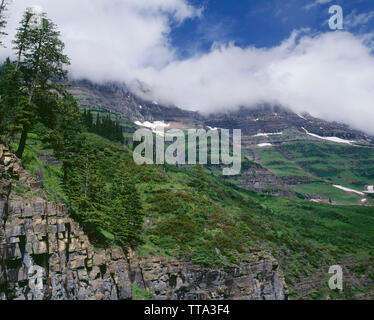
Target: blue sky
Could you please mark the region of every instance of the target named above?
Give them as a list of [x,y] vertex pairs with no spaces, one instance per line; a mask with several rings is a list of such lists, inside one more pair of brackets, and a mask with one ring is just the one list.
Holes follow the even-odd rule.
[[[201,18],[189,19],[182,24],[173,28],[170,36],[173,46],[178,48],[178,53],[184,57],[195,54],[196,50],[209,51],[213,42],[223,42],[234,41],[237,46],[244,47],[253,45],[257,47],[274,47],[289,36],[294,29],[309,28],[316,32],[324,32],[329,31],[327,21],[331,16],[328,11],[330,6],[336,4],[342,6],[345,17],[352,15],[366,14],[374,9],[374,0],[324,0],[328,3],[318,3],[312,0],[193,0],[188,2],[195,6],[204,8]],[[346,25],[344,29],[356,33],[361,33],[374,30],[374,16],[367,24],[353,27]]]

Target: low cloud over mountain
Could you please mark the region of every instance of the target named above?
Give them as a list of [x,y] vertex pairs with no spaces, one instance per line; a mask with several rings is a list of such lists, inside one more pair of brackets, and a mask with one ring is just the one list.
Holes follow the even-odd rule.
[[[108,0],[67,0],[62,2],[46,0],[39,0],[38,3],[59,26],[66,44],[66,52],[72,59],[71,71],[74,78],[87,78],[94,81],[124,81],[137,93],[148,99],[206,113],[234,109],[242,105],[249,106],[264,102],[283,105],[297,112],[307,112],[314,116],[328,120],[344,122],[374,135],[374,63],[372,34],[357,35],[346,31],[329,31],[314,33],[308,29],[295,31],[281,43],[272,47],[263,48],[248,46],[244,47],[231,43],[216,42],[208,52],[197,52],[189,57],[181,59],[170,39],[171,31],[186,20],[198,21],[205,14],[201,8],[192,6],[186,0],[128,0],[124,1]],[[9,30],[12,37],[25,7],[35,5],[34,1],[18,0],[11,6]],[[3,56],[10,53],[10,43],[8,49],[2,51]]]

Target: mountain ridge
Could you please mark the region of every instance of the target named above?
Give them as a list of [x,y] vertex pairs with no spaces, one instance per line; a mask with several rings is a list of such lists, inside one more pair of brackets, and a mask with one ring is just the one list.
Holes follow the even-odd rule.
[[241,129],[245,136],[255,135],[259,133],[274,133],[293,128],[302,133],[306,133],[305,130],[313,134],[324,137],[335,137],[348,140],[359,140],[361,144],[374,146],[374,138],[368,134],[351,128],[345,124],[327,121],[313,117],[307,114],[298,114],[286,108],[278,106],[262,105],[251,107],[242,107],[235,111],[220,112],[207,114],[185,110],[175,106],[165,106],[153,101],[147,101],[138,97],[132,93],[124,83],[108,82],[103,84],[99,84],[86,80],[73,80],[69,90],[75,97],[81,106],[98,108],[123,115],[134,121],[162,121],[175,124],[185,128],[204,128],[208,127],[230,129]]

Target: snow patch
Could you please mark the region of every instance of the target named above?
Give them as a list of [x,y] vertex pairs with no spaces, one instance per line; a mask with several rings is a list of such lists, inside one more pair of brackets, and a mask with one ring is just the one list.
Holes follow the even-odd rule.
[[300,114],[297,113],[297,116],[305,120],[307,120],[305,117]]
[[270,143],[262,143],[257,145],[259,147],[269,147],[273,145]]
[[149,122],[147,121],[143,123],[139,121],[135,121],[134,123],[139,126],[145,127],[151,129],[152,131],[153,132],[161,136],[165,136],[164,129],[170,126],[170,124],[166,124],[165,122],[161,121]]
[[139,126],[141,126],[149,128],[154,129],[162,127],[169,127],[170,125],[171,124],[167,124],[163,121],[147,122],[149,121],[147,121],[143,123],[139,121],[135,121],[134,123]]
[[353,142],[354,144],[354,141],[347,140],[336,137],[323,137],[316,134],[311,133],[307,131],[304,127],[301,128],[309,135],[320,139],[325,140],[332,142],[341,143],[352,145]]
[[362,192],[352,189],[348,188],[338,185],[333,185],[334,187],[342,190],[348,192],[355,193],[362,196],[364,196],[366,195]]
[[209,126],[207,126],[208,129],[212,131],[216,131],[219,129],[215,127],[213,128]]
[[280,132],[276,133],[259,133],[255,135],[252,136],[254,137],[268,137],[272,135],[282,135],[283,133],[284,132]]
[[323,201],[320,199],[312,199],[309,201],[317,203],[321,203]]

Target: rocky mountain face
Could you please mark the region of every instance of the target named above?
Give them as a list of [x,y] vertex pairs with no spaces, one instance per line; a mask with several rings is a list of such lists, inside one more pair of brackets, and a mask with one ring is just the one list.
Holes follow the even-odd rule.
[[250,136],[260,133],[277,133],[292,129],[295,129],[305,134],[305,129],[309,132],[324,137],[336,137],[349,140],[366,140],[371,141],[370,137],[363,133],[352,129],[343,124],[333,122],[329,122],[321,119],[315,118],[307,114],[299,115],[287,109],[277,106],[262,105],[255,108],[243,108],[231,113],[221,113],[210,115],[206,122],[206,124],[212,127],[225,128],[237,128],[242,130],[243,135]]
[[176,107],[168,107],[160,105],[155,101],[151,102],[142,100],[131,93],[125,84],[114,83],[96,84],[86,80],[73,81],[69,90],[75,97],[81,106],[87,106],[105,110],[123,115],[134,121],[157,121],[174,122],[195,127],[202,125],[202,118],[198,113],[194,112],[186,111]]
[[[0,144],[0,300],[105,300],[132,299],[134,286],[149,292],[153,299],[223,299],[282,300],[286,298],[287,291],[283,275],[276,260],[265,250],[254,250],[251,259],[243,262],[238,268],[208,269],[202,268],[182,259],[171,260],[160,257],[143,258],[131,251],[126,254],[117,247],[99,249],[93,246],[78,223],[71,218],[65,205],[47,201],[40,197],[35,197],[40,187],[40,183],[22,168],[18,159],[4,146]],[[23,185],[33,191],[20,196],[11,190],[15,183]]]
[[309,179],[302,177],[277,177],[274,173],[257,163],[253,163],[250,168],[243,170],[235,179],[240,187],[250,190],[260,192],[265,192],[272,195],[287,198],[293,198],[296,196],[294,194],[287,190],[288,186],[295,185],[303,183],[309,183]]
[[287,130],[296,130],[309,139],[316,139],[306,135],[306,131],[324,137],[336,137],[349,140],[355,140],[364,145],[374,145],[374,139],[364,133],[350,128],[346,125],[315,118],[307,114],[299,115],[285,108],[277,106],[262,105],[249,108],[241,108],[237,110],[225,113],[215,113],[206,115],[196,112],[187,111],[176,107],[162,106],[155,101],[151,102],[143,100],[132,94],[125,84],[114,83],[96,84],[86,80],[73,81],[70,91],[77,99],[81,106],[88,106],[118,113],[129,118],[133,121],[163,121],[176,124],[183,128],[202,128],[206,127],[232,129],[241,129],[243,136],[249,137],[261,133],[275,133]]

